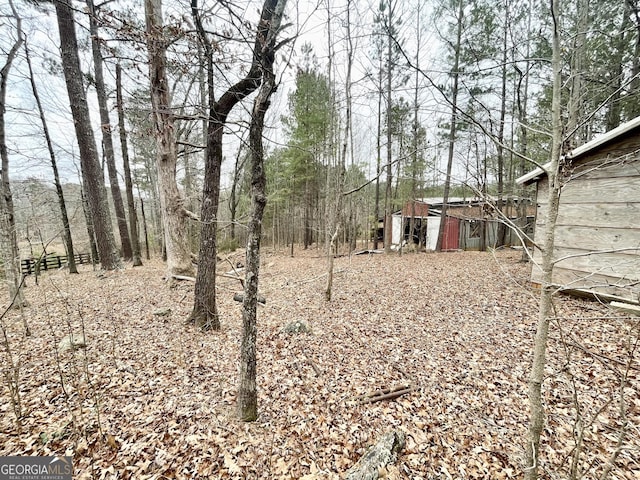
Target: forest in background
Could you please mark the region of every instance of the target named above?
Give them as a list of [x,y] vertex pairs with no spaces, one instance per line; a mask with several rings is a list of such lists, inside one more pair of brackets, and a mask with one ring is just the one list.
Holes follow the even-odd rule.
[[[550,19],[545,2],[507,0],[497,9],[495,2],[326,2],[302,4],[286,12],[290,26],[277,70],[278,88],[266,120],[267,201],[263,235],[274,245],[325,243],[342,164],[345,169],[342,192],[362,188],[344,198],[340,240],[354,245],[357,238],[369,240],[376,221],[415,198],[442,197],[448,183],[448,195],[473,199],[489,193],[500,208],[515,197],[532,195],[515,186],[514,179],[536,166],[522,157],[544,164],[549,157],[551,100]],[[78,1],[76,16],[82,67],[96,138],[101,141],[92,37],[100,50],[107,111],[114,142],[115,177],[106,174],[106,154],[101,154],[107,187],[115,178],[117,190],[124,190],[121,149],[117,130],[116,65],[121,65],[122,99],[138,222],[143,201],[152,251],[162,252],[161,218],[152,125],[143,11],[114,1],[90,8]],[[577,146],[637,115],[639,23],[635,1],[572,2],[563,6],[563,86],[567,97],[578,87],[581,94],[569,108],[578,111],[570,146]],[[204,171],[206,84],[203,55],[188,5],[166,3],[167,69],[178,149],[177,177],[185,204],[192,213],[200,211]],[[34,209],[39,208],[29,190],[50,188],[52,177],[39,119],[29,87],[24,53],[19,51],[8,79],[7,138],[14,180],[32,184],[15,190],[20,241],[34,236],[27,219],[44,229],[45,242],[62,229],[55,211],[47,223],[34,222]],[[78,152],[68,131],[72,124],[65,96],[51,4],[17,1],[36,79],[64,181],[77,184],[80,179]],[[245,244],[250,182],[245,168],[249,154],[246,101],[231,113],[225,128],[220,201],[220,239],[232,246]],[[247,67],[251,28],[256,16],[251,2],[223,6],[204,3],[201,16],[215,43],[214,93],[219,96]],[[77,218],[83,218],[77,189],[70,185],[69,200]],[[3,52],[16,35],[15,21],[6,21]],[[190,224],[191,250],[197,252],[199,228]],[[86,229],[77,222],[72,233],[87,245]],[[130,224],[128,209],[119,207]],[[8,7],[2,12],[11,20]]]

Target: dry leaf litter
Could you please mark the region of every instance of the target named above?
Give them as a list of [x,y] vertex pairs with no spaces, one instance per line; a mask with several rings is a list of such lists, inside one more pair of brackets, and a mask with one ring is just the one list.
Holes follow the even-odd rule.
[[[97,273],[84,266],[79,276],[56,271],[41,276],[37,285],[29,277],[26,292],[30,305],[24,312],[33,336],[26,337],[18,311],[11,311],[4,319],[12,360],[3,347],[0,434],[0,455],[72,455],[77,479],[229,479],[338,479],[385,432],[396,428],[406,433],[407,443],[397,462],[380,473],[387,479],[521,479],[528,416],[527,384],[537,317],[537,298],[528,281],[530,266],[520,262],[519,252],[344,256],[336,259],[333,300],[324,301],[326,260],[316,249],[290,256],[266,252],[261,263],[260,290],[267,304],[258,308],[258,349],[259,419],[248,425],[235,420],[235,393],[238,376],[241,306],[231,298],[242,290],[237,280],[217,278],[222,331],[203,333],[185,323],[192,306],[193,282],[165,282],[163,264],[148,262],[144,267]],[[552,325],[544,393],[547,421],[543,437],[541,478],[567,478],[577,439],[583,445],[578,468],[584,479],[599,478],[617,451],[609,479],[637,479],[640,475],[640,407],[637,342],[638,319],[617,314],[601,303],[562,296],[556,300],[557,318]],[[369,403],[354,401],[382,389],[413,388],[396,399]],[[16,423],[7,374],[16,373],[22,418]],[[59,342],[70,334],[85,334],[86,348],[59,350]],[[307,325],[311,332],[287,333],[284,328],[295,321]]]

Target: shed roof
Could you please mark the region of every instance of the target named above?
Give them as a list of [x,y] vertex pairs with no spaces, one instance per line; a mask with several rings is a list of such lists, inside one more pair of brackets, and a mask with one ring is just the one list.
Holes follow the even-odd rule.
[[[639,116],[597,137],[568,153],[566,157],[568,160],[572,161],[592,151],[613,141],[619,137],[639,127],[640,127],[640,116]],[[516,179],[516,183],[526,185],[536,181],[545,176],[551,165],[551,161],[541,166],[524,175]]]

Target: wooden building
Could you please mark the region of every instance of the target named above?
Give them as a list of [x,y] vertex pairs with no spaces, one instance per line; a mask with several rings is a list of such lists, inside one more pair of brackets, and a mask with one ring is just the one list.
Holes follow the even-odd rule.
[[[486,201],[453,197],[448,202],[446,222],[443,234],[442,250],[483,250],[496,247],[500,222],[494,215],[494,210]],[[435,250],[444,199],[436,197],[407,202],[401,211],[394,213],[392,220],[392,245],[399,245],[400,241],[409,242],[412,219],[414,228],[413,233],[415,243],[419,243],[429,250]],[[521,223],[518,217],[520,198],[510,198],[503,212],[517,224]],[[503,246],[521,245],[520,238],[510,228],[506,228],[503,235]],[[534,211],[529,199],[523,200],[530,229],[529,236],[533,230]]]
[[[567,155],[568,167],[564,173],[564,185],[561,190],[559,210],[555,231],[555,239],[553,283],[562,289],[593,294],[605,298],[620,299],[637,303],[640,299],[640,116],[572,151]],[[543,169],[539,168],[516,180],[521,184],[536,183],[537,201],[536,236],[540,237],[546,221],[544,214],[547,200],[548,179]],[[535,251],[531,278],[533,283],[540,283],[541,271],[539,267],[540,251]]]

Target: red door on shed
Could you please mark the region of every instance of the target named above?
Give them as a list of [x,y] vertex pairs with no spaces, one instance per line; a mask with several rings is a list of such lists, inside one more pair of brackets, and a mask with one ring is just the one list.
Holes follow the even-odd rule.
[[443,235],[442,245],[441,250],[455,250],[459,249],[459,219],[454,217],[447,216],[445,220],[445,227]]

